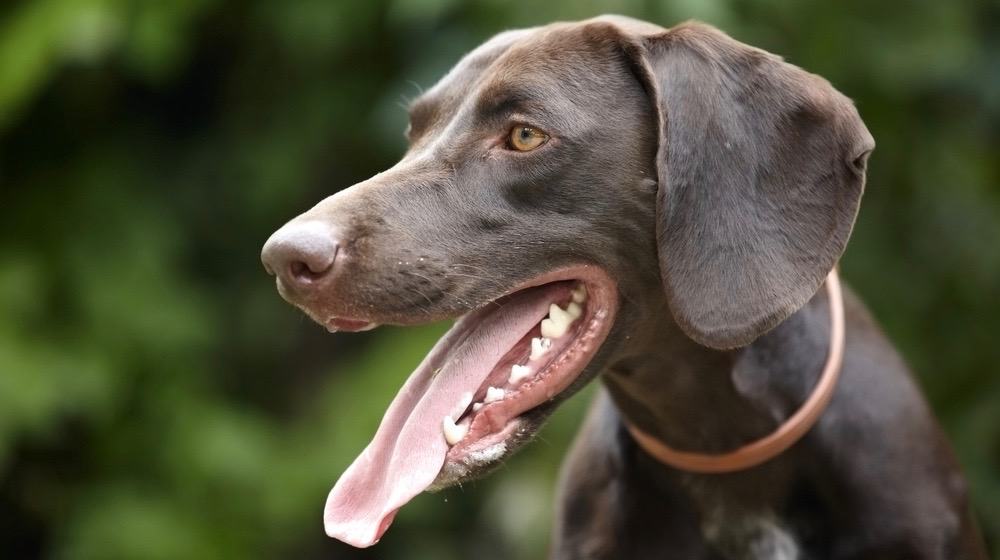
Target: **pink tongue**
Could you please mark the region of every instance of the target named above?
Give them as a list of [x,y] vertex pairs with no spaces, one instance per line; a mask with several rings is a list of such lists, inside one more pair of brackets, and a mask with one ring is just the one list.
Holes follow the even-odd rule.
[[388,408],[373,440],[340,478],[328,496],[324,516],[325,530],[328,535],[357,547],[367,547],[376,543],[391,523],[397,510],[430,485],[440,472],[449,448],[441,431],[444,416],[453,414],[464,393],[477,391],[496,364],[512,347],[546,316],[551,298],[551,289],[536,288],[518,293],[499,308],[459,322],[442,338],[408,379]]

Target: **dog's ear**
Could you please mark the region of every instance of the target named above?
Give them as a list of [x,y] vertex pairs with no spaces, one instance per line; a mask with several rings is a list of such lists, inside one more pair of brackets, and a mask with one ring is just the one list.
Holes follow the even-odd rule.
[[632,36],[626,49],[657,110],[659,128],[657,223],[657,238],[662,282],[676,320],[691,338],[713,348],[731,348],[746,345],[784,320],[813,296],[844,250],[855,219],[864,184],[866,161],[875,144],[850,100],[835,90],[828,82],[763,51],[738,42],[709,26],[691,22],[654,35]]

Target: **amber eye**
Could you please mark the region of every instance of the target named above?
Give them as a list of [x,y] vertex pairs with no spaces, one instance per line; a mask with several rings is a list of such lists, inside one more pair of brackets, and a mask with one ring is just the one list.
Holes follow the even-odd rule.
[[550,137],[540,130],[529,126],[515,126],[511,131],[508,138],[508,143],[511,148],[518,151],[525,152],[533,150],[544,144]]

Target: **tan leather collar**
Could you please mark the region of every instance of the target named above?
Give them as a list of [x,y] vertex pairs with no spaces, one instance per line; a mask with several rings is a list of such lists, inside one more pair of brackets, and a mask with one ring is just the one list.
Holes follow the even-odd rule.
[[835,269],[829,273],[826,282],[830,307],[831,324],[829,350],[826,363],[816,387],[800,409],[769,435],[729,452],[718,454],[703,454],[675,450],[626,421],[629,432],[642,449],[662,463],[680,470],[702,474],[727,473],[751,468],[772,459],[786,450],[796,442],[813,426],[825,409],[833,394],[840,373],[844,349],[844,318],[843,299],[838,277]]

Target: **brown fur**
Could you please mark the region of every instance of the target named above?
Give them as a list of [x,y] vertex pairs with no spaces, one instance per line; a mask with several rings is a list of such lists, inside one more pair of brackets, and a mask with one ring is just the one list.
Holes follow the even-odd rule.
[[[668,30],[647,23],[613,17],[501,34],[470,54],[413,105],[409,151],[397,166],[323,201],[291,223],[320,222],[335,232],[338,248],[332,269],[304,283],[290,278],[288,259],[324,257],[288,243],[269,242],[264,261],[283,278],[283,295],[321,321],[333,315],[406,325],[457,316],[554,267],[583,262],[601,266],[617,280],[622,306],[610,336],[572,390],[601,374],[604,384],[563,470],[552,557],[562,559],[680,558],[711,559],[816,558],[985,559],[985,552],[968,512],[964,481],[947,443],[905,365],[855,296],[848,292],[846,354],[840,383],[828,409],[810,433],[787,453],[759,467],[727,475],[693,475],[661,466],[637,448],[621,425],[624,417],[678,449],[703,452],[725,451],[768,433],[794,412],[811,390],[825,358],[830,318],[820,283],[844,250],[862,194],[866,160],[875,145],[850,101],[824,80],[701,24],[689,23]],[[512,124],[529,123],[551,134],[550,142],[532,153],[512,153],[501,145]],[[531,416],[539,424],[550,407]]]

